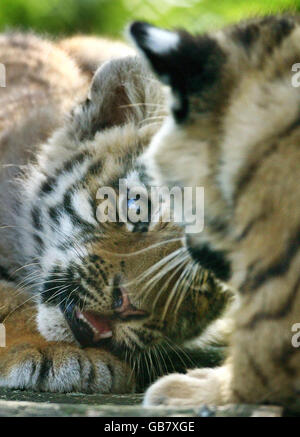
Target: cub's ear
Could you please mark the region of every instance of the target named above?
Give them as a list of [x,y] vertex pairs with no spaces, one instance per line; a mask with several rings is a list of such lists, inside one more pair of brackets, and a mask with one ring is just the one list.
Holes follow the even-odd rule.
[[184,31],[172,31],[161,29],[144,22],[133,22],[129,28],[129,35],[139,50],[146,58],[155,72],[163,83],[170,85],[176,96],[182,99],[186,96],[208,90],[216,81],[220,77],[221,68],[226,58],[225,54],[215,39],[208,35],[201,35],[196,37]]
[[137,47],[148,60],[152,67],[163,83],[170,85],[175,73],[174,69],[179,53],[178,49],[180,48],[181,37],[178,32],[174,32],[156,27],[145,22],[133,22],[129,28],[129,36]]
[[[129,122],[139,126],[142,121],[147,119],[153,115],[153,106],[159,107],[162,102],[163,96],[159,82],[155,80],[145,62],[140,57],[124,57],[126,58],[115,59],[107,62],[100,67],[95,74],[92,81],[88,97],[85,102],[77,106],[73,112],[72,125],[72,135],[77,137],[79,141],[92,140],[98,132],[115,127],[124,125]],[[157,116],[161,115],[157,111]]]

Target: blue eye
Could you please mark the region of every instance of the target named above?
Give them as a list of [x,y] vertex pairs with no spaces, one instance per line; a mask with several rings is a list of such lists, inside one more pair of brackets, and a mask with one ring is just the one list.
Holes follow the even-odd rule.
[[132,223],[134,227],[133,228],[132,232],[147,232],[148,230],[149,224],[151,220],[151,204],[147,197],[145,199],[139,194],[137,194],[136,197],[131,197],[127,198],[127,215],[128,221]]
[[136,214],[140,214],[140,205],[137,204],[137,200],[139,199],[135,198],[130,198],[127,203],[128,209],[135,209],[136,213]]

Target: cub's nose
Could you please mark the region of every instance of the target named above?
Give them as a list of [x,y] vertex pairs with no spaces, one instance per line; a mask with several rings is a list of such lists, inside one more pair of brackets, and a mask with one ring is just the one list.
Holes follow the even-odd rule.
[[116,287],[118,288],[114,288],[113,293],[113,301],[112,306],[113,310],[117,311],[118,312],[123,305],[124,300],[122,291],[120,287]]

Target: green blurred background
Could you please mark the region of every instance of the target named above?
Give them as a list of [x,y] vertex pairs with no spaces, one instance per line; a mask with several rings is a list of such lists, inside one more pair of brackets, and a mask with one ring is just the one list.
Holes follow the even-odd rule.
[[124,28],[128,22],[134,19],[148,20],[155,24],[167,27],[185,27],[192,31],[201,31],[219,27],[226,23],[233,22],[248,16],[276,12],[289,9],[300,11],[300,0],[154,0],[0,0],[0,27],[2,31],[12,27],[20,29],[31,29],[39,32],[62,36],[76,33],[99,34],[117,37],[122,37]]

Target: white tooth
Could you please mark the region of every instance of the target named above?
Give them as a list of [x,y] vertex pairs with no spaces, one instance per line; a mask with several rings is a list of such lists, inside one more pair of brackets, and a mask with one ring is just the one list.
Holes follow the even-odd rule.
[[98,330],[92,325],[89,322],[84,316],[82,313],[79,313],[79,315],[77,315],[78,319],[83,320],[92,330],[95,334],[98,334]]
[[108,331],[108,332],[103,333],[99,335],[99,337],[104,339],[105,338],[113,337],[112,336],[112,331]]
[[94,326],[90,324],[88,320],[86,319],[82,313],[78,313],[80,314],[77,314],[78,319],[80,319],[84,321],[98,337],[102,339],[107,338],[113,337],[112,336],[112,331],[108,331],[104,333],[101,334]]

